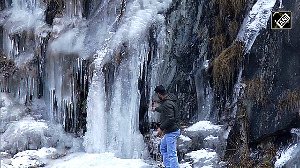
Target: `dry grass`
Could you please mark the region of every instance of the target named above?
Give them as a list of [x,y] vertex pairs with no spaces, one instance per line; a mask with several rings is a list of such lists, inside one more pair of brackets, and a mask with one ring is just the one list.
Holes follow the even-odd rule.
[[235,41],[235,42],[221,53],[213,62],[213,78],[215,90],[218,92],[221,88],[229,89],[234,81],[233,81],[240,66],[243,58],[244,52],[244,42],[239,41]]
[[249,145],[249,121],[246,109],[242,107],[240,107],[244,105],[240,104],[237,112],[237,116],[234,128],[230,131],[233,131],[230,137],[227,145],[232,149],[227,150],[226,153],[225,158],[229,163],[228,167],[235,167],[252,168],[254,163],[250,160],[249,156],[250,152]]
[[247,6],[248,1],[246,0],[212,0],[211,3],[213,8],[218,9],[217,6],[219,7],[219,11],[221,16],[226,17],[230,16],[229,17],[233,18],[233,17],[239,20],[242,19],[243,13],[245,10]]
[[215,27],[215,34],[217,35],[224,32],[225,24],[224,19],[220,16],[219,15],[214,17]]
[[247,0],[230,0],[230,5],[231,3],[230,7],[231,6],[234,12],[235,18],[239,18],[240,19],[247,5]]
[[225,17],[227,16],[231,16],[232,14],[232,10],[231,6],[230,1],[226,0],[220,0],[219,5],[220,15]]
[[278,105],[280,110],[281,111],[293,111],[297,109],[298,108],[300,108],[300,88],[297,89],[297,90],[290,92],[284,93],[280,96],[281,98],[280,97]]
[[264,104],[266,101],[265,82],[261,79],[259,78],[255,78],[249,81],[245,81],[243,82],[247,85],[245,89],[245,98],[247,99],[254,100],[259,103]]
[[231,22],[229,26],[229,33],[230,39],[228,40],[233,41],[235,39],[238,33],[240,27],[240,23],[235,20]]
[[226,48],[226,44],[227,38],[226,40],[226,35],[222,34],[220,34],[218,35],[211,39],[213,40],[211,41],[212,47],[212,53],[214,57],[216,57]]

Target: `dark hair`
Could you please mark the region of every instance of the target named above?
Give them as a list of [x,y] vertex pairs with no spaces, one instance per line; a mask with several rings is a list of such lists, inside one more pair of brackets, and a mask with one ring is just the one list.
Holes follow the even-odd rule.
[[167,93],[166,89],[161,85],[157,86],[156,87],[154,90],[156,93],[160,93],[162,95],[166,95]]

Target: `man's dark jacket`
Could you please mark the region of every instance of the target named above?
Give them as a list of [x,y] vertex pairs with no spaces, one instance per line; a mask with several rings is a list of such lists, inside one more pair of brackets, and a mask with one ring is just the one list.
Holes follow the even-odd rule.
[[177,100],[176,96],[172,94],[168,94],[164,99],[160,100],[160,106],[156,107],[155,110],[156,111],[160,113],[161,113],[160,120],[160,129],[165,133],[170,133],[176,131],[180,128],[180,113],[178,109]]

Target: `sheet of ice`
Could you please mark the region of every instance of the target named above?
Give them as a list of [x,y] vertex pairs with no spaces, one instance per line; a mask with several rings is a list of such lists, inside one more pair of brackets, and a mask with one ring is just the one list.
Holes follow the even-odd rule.
[[23,66],[26,66],[26,62],[27,63],[33,59],[34,58],[34,54],[32,53],[27,53],[29,54],[23,53],[21,53],[14,61],[17,67],[19,68]]
[[152,23],[156,21],[160,22],[164,20],[163,16],[159,13],[164,11],[167,10],[172,2],[172,0],[163,0],[165,1],[155,0],[150,1],[144,0],[145,1],[137,0],[136,0],[129,4],[127,9],[128,11],[125,16],[125,20],[124,24],[121,25],[117,32],[112,41],[112,45],[115,43],[119,43],[125,40],[130,39],[140,38],[145,36],[146,31]]
[[146,167],[150,168],[150,165],[147,164],[143,161],[139,159],[122,159],[118,158],[112,153],[91,154],[85,153],[76,153],[68,155],[64,158],[59,159],[52,162],[54,163],[51,164],[46,166],[46,168],[70,168],[68,167],[77,168],[85,168],[83,167],[90,168],[141,168]]
[[73,29],[67,31],[63,34],[62,34],[50,44],[49,49],[52,55],[53,54],[71,54],[76,53],[83,57],[85,56],[84,52],[84,43],[85,33],[84,29],[82,30],[81,30],[77,28],[73,28]]
[[285,150],[278,152],[281,154],[277,155],[276,154],[276,159],[277,159],[275,163],[275,168],[280,168],[284,167],[285,164],[291,159],[293,154],[298,146],[298,144],[296,144],[292,146]]
[[210,160],[218,157],[217,153],[215,152],[209,151],[204,149],[200,149],[202,150],[193,151],[187,154],[186,155],[190,157],[195,161],[197,162],[198,161],[201,159]]
[[9,30],[9,34],[17,33],[18,32],[22,32],[23,30],[27,30],[32,29],[36,30],[40,28],[45,25],[44,18],[44,12],[43,8],[38,1],[34,2],[28,1],[24,2],[27,3],[28,4],[22,4],[25,3],[21,1],[15,0],[13,0],[12,7],[13,5],[13,11],[11,15],[8,19],[5,24],[6,30]]
[[218,125],[214,125],[209,121],[200,121],[191,126],[185,129],[187,131],[195,131],[210,130],[221,130],[221,127]]
[[261,29],[266,28],[269,19],[271,14],[271,11],[274,6],[276,2],[276,0],[258,0],[254,5],[251,10],[247,17],[245,18],[242,26],[239,33],[238,32],[237,40],[245,41],[246,42],[245,47],[245,53],[249,52],[256,38],[259,34]]

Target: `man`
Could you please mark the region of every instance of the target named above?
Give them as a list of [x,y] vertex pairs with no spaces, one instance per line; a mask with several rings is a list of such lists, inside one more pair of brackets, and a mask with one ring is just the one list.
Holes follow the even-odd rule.
[[172,94],[168,94],[165,88],[161,85],[156,87],[154,91],[155,91],[160,100],[159,103],[161,104],[157,107],[153,107],[153,109],[161,114],[160,119],[161,119],[160,126],[157,130],[159,136],[160,135],[165,134],[162,140],[161,141],[160,147],[160,151],[163,157],[163,163],[166,168],[179,168],[176,147],[177,140],[180,134],[180,114],[177,105],[177,98]]

